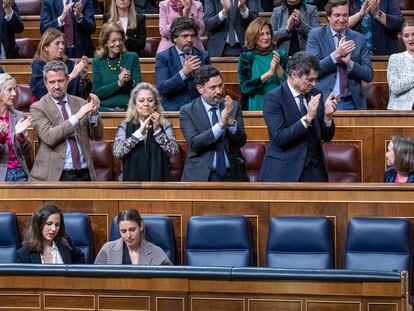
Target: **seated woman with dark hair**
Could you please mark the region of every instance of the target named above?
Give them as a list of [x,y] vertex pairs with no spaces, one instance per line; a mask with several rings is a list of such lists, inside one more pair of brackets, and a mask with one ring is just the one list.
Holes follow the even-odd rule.
[[146,265],[150,265],[154,266],[159,265],[171,265],[172,263],[164,251],[159,247],[145,240],[144,227],[143,219],[138,211],[134,209],[126,209],[118,215],[118,225],[121,236],[120,239],[106,243],[99,252],[95,260],[95,264],[101,264],[118,265],[123,264]]
[[258,17],[249,24],[245,34],[245,46],[249,51],[243,52],[240,56],[238,68],[238,75],[240,83],[240,88],[242,92],[243,109],[247,106],[248,110],[263,110],[264,95],[278,86],[288,78],[283,68],[286,64],[288,56],[286,51],[274,49],[272,28],[268,20],[263,17]]
[[414,183],[414,141],[411,137],[399,136],[393,136],[391,141],[388,145],[388,150],[386,153],[387,165],[390,166],[384,173],[384,182],[395,183]]
[[122,160],[122,181],[167,181],[171,180],[170,167],[169,158],[178,152],[178,148],[172,126],[164,117],[159,93],[155,87],[148,83],[142,82],[135,87],[132,91],[126,114],[126,118],[120,125],[117,131],[113,148],[113,153],[115,157]]
[[23,243],[23,247],[16,252],[15,261],[17,263],[61,264],[85,264],[84,254],[75,246],[71,240],[65,233],[64,219],[62,211],[54,205],[47,204],[42,206],[33,214],[28,228],[25,233]]

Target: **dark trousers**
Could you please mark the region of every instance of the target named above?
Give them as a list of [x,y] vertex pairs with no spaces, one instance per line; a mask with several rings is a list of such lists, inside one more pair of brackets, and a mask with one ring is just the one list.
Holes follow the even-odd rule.
[[302,172],[300,177],[299,182],[328,182],[328,178],[324,164],[322,161],[317,161],[316,165],[314,162],[309,162],[304,168]]
[[89,171],[86,167],[86,169],[77,170],[73,170],[63,171],[61,177],[60,176],[60,181],[91,181]]
[[214,170],[210,172],[209,180],[207,181],[216,182],[232,182],[233,180],[231,172],[231,169],[227,169],[225,175],[221,177],[217,175],[215,170]]
[[234,44],[236,45],[230,46],[227,42],[224,47],[223,54],[222,56],[225,57],[239,57],[241,53],[241,45],[238,43]]

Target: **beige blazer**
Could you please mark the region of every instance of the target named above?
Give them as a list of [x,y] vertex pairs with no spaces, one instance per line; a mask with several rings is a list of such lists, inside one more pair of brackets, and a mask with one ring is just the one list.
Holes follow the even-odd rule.
[[[39,147],[32,170],[29,177],[29,181],[58,181],[62,173],[64,165],[66,150],[67,138],[75,133],[86,162],[88,166],[91,179],[95,181],[96,177],[90,150],[89,139],[100,140],[103,136],[104,131],[102,121],[99,116],[98,121],[93,127],[89,122],[87,117],[83,118],[75,128],[72,125],[68,120],[64,122],[58,107],[48,93],[37,102],[31,106],[30,111],[33,119],[32,124],[39,138]],[[88,103],[83,99],[75,96],[67,95],[72,114],[74,114],[79,111],[80,107]]]

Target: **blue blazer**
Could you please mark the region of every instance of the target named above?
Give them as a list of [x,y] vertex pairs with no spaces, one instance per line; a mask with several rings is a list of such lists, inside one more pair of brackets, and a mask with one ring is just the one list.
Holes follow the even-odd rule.
[[[261,181],[270,182],[295,182],[299,181],[306,159],[308,147],[307,143],[306,134],[308,130],[304,126],[300,120],[302,116],[298,108],[294,98],[286,82],[270,92],[265,96],[265,100],[263,114],[269,133],[269,144],[262,164],[260,176]],[[333,121],[331,127],[326,127],[324,121],[324,102],[322,96],[321,98],[316,116],[313,122],[313,126],[319,142],[319,148],[323,159],[322,141],[329,141],[333,138],[335,131],[335,125]],[[313,89],[310,94],[314,96],[322,92]]]
[[24,25],[19,15],[19,11],[17,5],[13,0],[12,5],[13,15],[10,21],[6,21],[5,17],[5,13],[2,5],[0,5],[0,40],[4,47],[5,53],[6,58],[18,58],[19,56],[18,51],[19,49],[15,41],[15,33],[21,33],[24,29]]
[[[78,0],[83,2],[83,17],[79,23],[74,19],[73,23],[74,27],[74,51],[72,55],[66,53],[70,57],[81,57],[84,55],[93,58],[95,49],[90,36],[95,32],[96,27],[94,15],[94,6],[92,0]],[[60,0],[42,0],[42,4],[40,20],[40,30],[43,34],[48,28],[56,28],[63,32],[64,32],[64,26],[58,28],[58,18],[61,14],[63,10],[63,2]]]
[[[382,0],[380,3],[380,9],[386,16],[386,26],[384,26],[371,15],[372,27],[372,49],[373,55],[390,55],[395,53],[399,53],[398,36],[404,22],[404,18],[402,14],[397,0]],[[361,5],[359,0],[350,0],[350,16],[358,12],[359,12]],[[361,22],[359,22],[353,29],[361,33]]]
[[[332,91],[335,84],[337,73],[337,64],[332,61],[331,54],[335,49],[334,41],[331,30],[329,25],[325,25],[317,28],[312,29],[309,33],[306,50],[317,57],[320,61],[320,68],[318,80],[316,87],[321,90],[325,99]],[[351,59],[355,62],[352,70],[348,72],[348,86],[357,109],[367,109],[366,100],[362,92],[361,81],[370,82],[373,78],[373,71],[371,65],[371,58],[367,48],[365,39],[363,35],[352,30],[347,29],[345,33],[347,40],[353,40],[357,46],[351,55]]]
[[[181,60],[174,45],[168,49],[157,54],[156,55],[155,72],[156,82],[162,98],[162,104],[165,111],[176,111],[180,110],[180,107],[188,103],[194,99],[201,96],[195,86],[193,78],[191,74],[183,81],[179,73],[182,68]],[[192,53],[193,55],[197,55],[201,61],[201,65],[211,64],[211,61],[208,52],[201,51],[197,48],[193,48]]]
[[[389,167],[384,173],[384,182],[389,183],[395,183],[395,181],[397,173],[394,167]],[[414,183],[414,172],[409,174],[406,182],[409,183]]]

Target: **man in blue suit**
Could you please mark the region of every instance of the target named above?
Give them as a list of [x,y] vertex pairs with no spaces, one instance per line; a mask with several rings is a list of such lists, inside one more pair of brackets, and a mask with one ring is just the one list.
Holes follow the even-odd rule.
[[366,100],[362,92],[361,85],[362,81],[369,82],[373,79],[373,74],[370,55],[363,35],[347,28],[349,17],[349,6],[347,0],[329,0],[326,6],[326,12],[329,24],[311,30],[308,37],[306,50],[315,56],[320,60],[320,66],[319,77],[317,88],[321,90],[325,99],[332,92],[339,97],[338,108],[342,110],[367,109]]
[[3,0],[0,4],[0,58],[19,58],[18,49],[15,40],[15,33],[20,33],[24,31],[24,26],[19,14],[17,6],[14,0]]
[[68,57],[75,58],[79,58],[83,56],[93,57],[95,49],[91,37],[91,35],[95,32],[96,26],[94,15],[94,7],[93,0],[43,0],[42,4],[40,24],[40,30],[43,34],[48,28],[56,28],[64,33],[65,43],[65,53]]
[[164,51],[157,54],[156,57],[155,70],[156,82],[162,97],[162,104],[165,111],[179,111],[180,107],[200,96],[194,83],[193,74],[194,70],[205,64],[211,64],[209,54],[194,47],[193,45],[199,29],[198,23],[191,18],[183,16],[175,19],[171,25],[170,36],[175,45]]
[[329,181],[324,161],[324,156],[322,148],[322,141],[329,141],[334,137],[335,125],[333,121],[333,114],[336,110],[337,99],[331,93],[326,100],[324,105],[321,92],[314,88],[318,77],[319,65],[318,59],[306,52],[298,52],[292,56],[287,65],[288,80],[265,96],[263,115],[268,128],[270,140],[261,169],[260,177],[262,181],[277,182],[320,182]]

